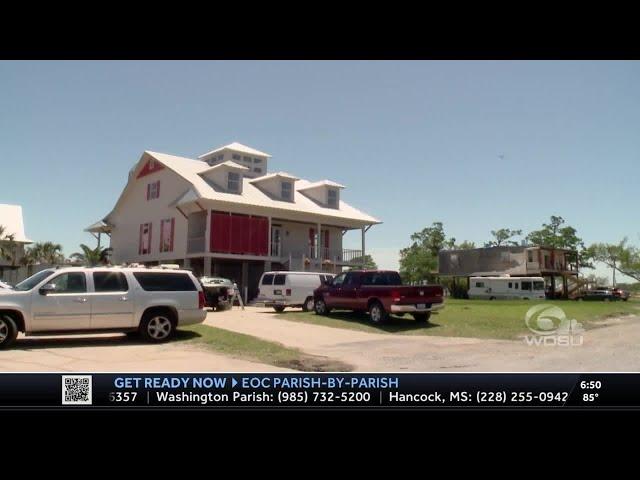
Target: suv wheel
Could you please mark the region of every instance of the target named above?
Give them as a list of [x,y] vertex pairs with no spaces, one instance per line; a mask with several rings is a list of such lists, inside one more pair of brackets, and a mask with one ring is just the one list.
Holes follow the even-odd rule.
[[306,298],[304,303],[302,307],[302,310],[306,312],[313,311],[315,306],[314,298],[310,296]]
[[0,349],[6,348],[12,344],[15,340],[17,336],[18,332],[17,326],[12,318],[8,315],[0,315]]
[[377,324],[381,324],[386,322],[388,320],[389,316],[381,303],[376,301],[371,306],[369,310],[371,321]]
[[276,312],[281,313],[285,310],[285,307],[283,306],[275,306],[273,307]]
[[321,315],[327,315],[330,311],[330,309],[328,308],[324,299],[321,298],[315,301],[314,309],[316,314]]
[[145,313],[140,325],[140,333],[145,340],[158,343],[168,340],[175,332],[175,325],[176,323],[173,315],[166,311],[156,311],[158,310]]

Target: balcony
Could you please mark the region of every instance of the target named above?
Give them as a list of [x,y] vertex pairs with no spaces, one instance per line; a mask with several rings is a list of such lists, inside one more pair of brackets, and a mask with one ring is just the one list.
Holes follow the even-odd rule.
[[322,262],[328,262],[338,264],[352,264],[357,265],[362,255],[362,250],[344,249],[333,249],[325,247],[317,248],[318,247],[309,246],[304,254],[305,257],[311,260],[318,260]]

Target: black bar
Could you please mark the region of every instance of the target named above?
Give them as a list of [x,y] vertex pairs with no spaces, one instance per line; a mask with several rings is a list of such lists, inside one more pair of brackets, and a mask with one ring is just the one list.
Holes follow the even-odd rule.
[[[49,408],[210,408],[348,408],[368,409],[519,408],[558,409],[621,408],[640,409],[640,374],[588,374],[572,373],[528,374],[486,374],[464,373],[429,374],[407,373],[280,373],[274,374],[226,373],[154,374],[112,373],[87,374],[27,373],[0,373],[0,408],[44,407]],[[67,398],[63,400],[63,385],[65,381]],[[88,377],[83,384],[81,377]]]

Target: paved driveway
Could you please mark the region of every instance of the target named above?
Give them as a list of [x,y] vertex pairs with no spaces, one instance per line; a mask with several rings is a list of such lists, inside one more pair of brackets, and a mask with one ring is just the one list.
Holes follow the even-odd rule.
[[327,356],[350,364],[358,371],[527,371],[542,372],[565,371],[640,371],[640,317],[627,317],[619,319],[609,319],[598,328],[584,332],[582,346],[531,346],[522,341],[512,341],[426,336],[411,336],[370,333],[289,321],[277,318],[271,309],[248,307],[244,311],[236,309],[231,311],[210,313],[206,319],[207,324],[276,341],[312,354]]

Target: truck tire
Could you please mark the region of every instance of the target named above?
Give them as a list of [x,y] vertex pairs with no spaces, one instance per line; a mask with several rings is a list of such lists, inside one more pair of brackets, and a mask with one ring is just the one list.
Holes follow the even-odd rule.
[[315,307],[315,303],[313,297],[309,296],[305,300],[302,306],[302,310],[305,312],[313,311]]
[[144,340],[154,343],[160,343],[168,340],[175,334],[176,320],[173,314],[168,310],[162,310],[152,310],[145,312],[142,318],[139,329],[141,335]]
[[0,350],[9,347],[15,340],[18,334],[18,330],[15,322],[11,316],[4,314],[0,315]]
[[389,315],[386,311],[381,303],[377,301],[374,301],[369,308],[369,312],[370,318],[373,323],[380,324],[386,323],[389,319]]
[[330,313],[331,309],[327,306],[325,301],[321,298],[317,300],[316,300],[314,304],[314,310],[316,314],[321,315],[327,315]]
[[430,318],[431,313],[429,312],[427,313],[414,313],[413,316],[416,322],[423,323],[427,323]]
[[281,313],[285,310],[286,307],[284,306],[275,306],[273,307],[276,312]]

